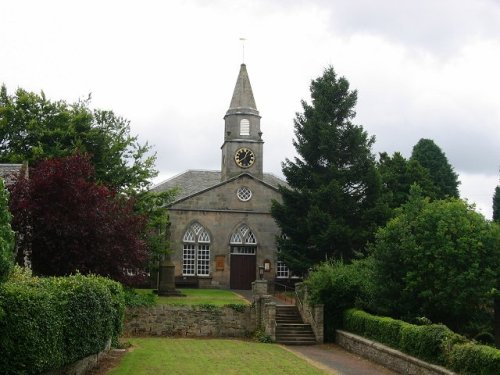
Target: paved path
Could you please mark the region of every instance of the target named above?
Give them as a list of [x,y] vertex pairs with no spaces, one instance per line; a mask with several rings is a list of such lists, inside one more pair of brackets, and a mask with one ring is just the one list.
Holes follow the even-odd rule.
[[284,348],[317,365],[321,368],[331,372],[332,374],[345,375],[399,375],[399,374],[375,363],[353,354],[346,351],[337,345],[333,344],[321,344],[323,345],[301,346],[283,346]]
[[[375,363],[353,354],[334,344],[321,344],[323,345],[300,346],[281,346],[290,351],[323,369],[328,371],[332,374],[345,375],[399,375],[399,374]],[[249,301],[253,301],[252,291],[236,290],[234,292],[239,294]],[[283,304],[287,303],[273,297],[274,301],[279,304]]]

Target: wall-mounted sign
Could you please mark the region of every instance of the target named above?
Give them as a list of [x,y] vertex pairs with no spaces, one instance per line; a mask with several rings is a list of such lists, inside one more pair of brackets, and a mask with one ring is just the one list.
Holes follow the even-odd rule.
[[224,270],[225,256],[223,255],[219,255],[215,256],[216,267],[216,271],[222,271]]
[[266,272],[270,272],[271,270],[271,261],[269,259],[265,259],[263,264],[264,266],[264,271]]

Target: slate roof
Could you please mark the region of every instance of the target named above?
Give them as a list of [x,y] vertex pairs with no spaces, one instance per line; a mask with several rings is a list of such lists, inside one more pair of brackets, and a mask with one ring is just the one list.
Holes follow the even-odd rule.
[[[176,197],[176,201],[180,200],[204,190],[222,183],[221,178],[221,171],[195,170],[188,170],[156,185],[151,188],[151,191],[156,192],[161,192],[175,187],[179,188],[179,192]],[[287,182],[270,173],[264,173],[263,182],[275,188],[281,185],[287,186]]]
[[16,178],[20,173],[22,169],[23,165],[24,164],[0,164],[0,177],[3,178],[6,186],[10,185],[14,183]]

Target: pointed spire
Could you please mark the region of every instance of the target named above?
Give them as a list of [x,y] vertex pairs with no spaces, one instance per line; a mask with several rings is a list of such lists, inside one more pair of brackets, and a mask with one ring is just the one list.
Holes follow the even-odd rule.
[[258,114],[250,82],[246,68],[246,64],[241,64],[240,70],[235,87],[229,109],[228,108],[227,114],[230,114],[238,112],[248,112]]

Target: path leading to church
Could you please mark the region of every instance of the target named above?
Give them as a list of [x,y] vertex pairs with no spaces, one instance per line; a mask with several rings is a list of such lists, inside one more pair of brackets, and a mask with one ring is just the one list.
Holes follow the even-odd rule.
[[[399,374],[373,362],[353,354],[334,344],[321,344],[323,345],[299,346],[281,346],[284,348],[325,370],[330,370],[332,374],[343,375],[397,375]],[[249,301],[253,301],[253,296],[251,291],[233,290]],[[287,303],[273,297],[274,302],[278,304],[283,304]]]
[[345,375],[399,375],[399,373],[390,370],[382,366],[346,351],[337,345],[333,344],[321,344],[323,345],[301,346],[282,346],[286,349],[292,352],[323,369],[330,369],[332,374]]

